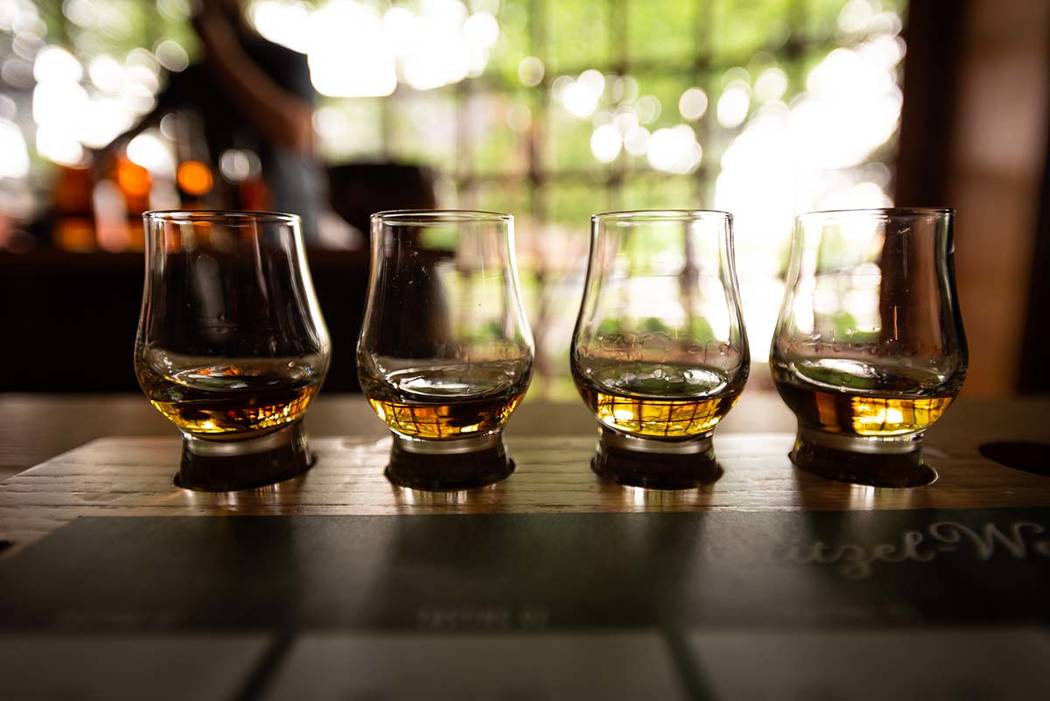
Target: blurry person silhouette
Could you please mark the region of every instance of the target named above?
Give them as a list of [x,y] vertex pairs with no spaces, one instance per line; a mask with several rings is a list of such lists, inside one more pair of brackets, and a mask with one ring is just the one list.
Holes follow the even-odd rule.
[[166,114],[179,112],[199,115],[200,131],[210,164],[218,165],[223,154],[231,150],[256,154],[267,191],[266,208],[301,215],[306,243],[319,244],[318,219],[325,197],[324,175],[314,157],[312,120],[315,97],[306,56],[262,38],[246,21],[241,0],[206,0],[199,3],[192,22],[201,45],[201,59],[183,71],[169,73],[167,86],[158,94],[155,108],[105,149],[111,153],[142,131],[158,124]]

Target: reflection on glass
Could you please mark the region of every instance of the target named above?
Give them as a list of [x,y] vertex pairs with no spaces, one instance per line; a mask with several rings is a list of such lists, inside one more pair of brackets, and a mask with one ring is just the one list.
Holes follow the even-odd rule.
[[710,499],[713,487],[710,483],[699,487],[670,490],[658,490],[629,486],[610,485],[609,489],[619,489],[620,505],[627,510],[637,510],[641,511],[664,510],[672,511],[706,506],[710,504]]
[[358,369],[361,386],[374,411],[394,433],[394,455],[412,454],[416,460],[392,460],[386,474],[397,484],[422,489],[453,489],[480,486],[506,477],[513,468],[502,445],[501,430],[526,393],[532,371],[533,341],[520,301],[513,246],[513,219],[509,215],[466,211],[407,211],[378,213],[372,217],[372,267],[369,296],[358,351]]
[[879,486],[914,486],[930,482],[936,474],[922,462],[921,443],[925,431],[942,416],[961,388],[967,366],[967,351],[960,314],[955,299],[951,210],[921,209],[884,209],[809,213],[798,218],[793,241],[787,289],[771,351],[771,367],[778,391],[799,419],[799,435],[791,458],[801,467],[835,479]]
[[151,404],[182,431],[184,438],[180,486],[214,490],[254,487],[288,478],[305,470],[311,461],[300,421],[327,372],[330,352],[328,334],[313,291],[296,215],[236,212],[150,212],[144,216],[147,240],[144,297],[135,348],[135,369],[138,380]]
[[[741,318],[732,251],[731,217],[727,213],[702,211],[652,211],[600,214],[593,218],[590,256],[585,290],[571,349],[571,367],[577,389],[601,426],[603,440],[593,467],[602,475],[635,486],[684,487],[710,481],[715,472],[710,437],[715,427],[733,406],[748,377],[749,365],[747,341]],[[611,457],[622,451],[696,457],[687,460],[651,459],[637,455],[627,470]]]
[[[395,484],[391,485],[394,501],[398,507],[407,507],[408,511],[422,507],[436,507],[443,509],[450,507],[472,507],[485,506],[490,507],[499,500],[502,483],[494,483],[483,487],[458,490],[422,490],[399,486]],[[411,455],[406,458],[411,460]]]

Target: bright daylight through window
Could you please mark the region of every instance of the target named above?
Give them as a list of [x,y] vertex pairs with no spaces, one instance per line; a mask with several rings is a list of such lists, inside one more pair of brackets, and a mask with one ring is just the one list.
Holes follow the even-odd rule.
[[[745,316],[755,361],[764,362],[782,290],[787,243],[794,214],[804,210],[889,205],[901,96],[903,0],[420,0],[409,2],[356,0],[256,0],[247,3],[249,19],[264,37],[307,54],[313,83],[321,98],[314,119],[320,153],[328,163],[386,160],[424,164],[438,175],[440,205],[506,211],[517,217],[519,263],[528,311],[537,337],[537,396],[573,397],[565,360],[586,258],[589,215],[604,210],[671,207],[728,209],[736,216],[737,256]],[[24,215],[49,166],[82,160],[87,150],[102,146],[152,108],[166,71],[182,71],[198,54],[184,0],[70,0],[36,3],[25,0],[0,0],[0,76],[11,90],[0,98],[0,211],[12,216]],[[171,172],[175,163],[157,135],[148,132],[132,142],[127,156],[149,170]],[[232,156],[222,169],[249,173],[250,159]]]

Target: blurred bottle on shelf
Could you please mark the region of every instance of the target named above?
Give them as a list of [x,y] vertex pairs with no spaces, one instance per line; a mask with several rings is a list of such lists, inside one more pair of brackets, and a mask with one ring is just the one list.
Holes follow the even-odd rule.
[[220,155],[219,168],[225,187],[227,208],[251,211],[268,211],[272,209],[272,195],[262,175],[261,160],[256,152],[248,148],[230,148]]
[[210,158],[208,144],[205,137],[204,126],[201,116],[194,110],[184,109],[174,113],[174,142],[177,166],[176,171],[176,185],[182,208],[192,210],[223,209],[222,195],[217,185],[214,168]]
[[144,235],[142,225],[142,214],[151,209],[151,195],[153,188],[153,178],[149,170],[131,160],[126,153],[117,159],[116,170],[116,180],[124,201],[125,209],[124,219],[126,231],[127,248],[138,251],[144,250]]
[[77,252],[91,251],[97,249],[93,196],[94,182],[90,168],[82,166],[58,165],[56,169],[52,190],[52,208],[54,215],[52,231],[53,245],[62,250]]
[[131,159],[126,152],[121,152],[110,162],[97,166],[92,176],[90,195],[92,206],[92,219],[94,227],[94,248],[110,252],[120,252],[129,250],[142,251],[144,243],[141,220],[142,214],[150,209],[154,180],[149,170]]

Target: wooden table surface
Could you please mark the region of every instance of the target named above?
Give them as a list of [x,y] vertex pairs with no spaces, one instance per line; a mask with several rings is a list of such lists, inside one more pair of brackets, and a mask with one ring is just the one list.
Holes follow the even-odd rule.
[[[44,463],[0,482],[0,536],[14,543],[9,555],[78,516],[272,514],[342,514],[572,512],[714,509],[733,510],[913,509],[1015,506],[1050,506],[1050,478],[1010,469],[982,458],[977,449],[985,441],[1049,439],[1050,400],[960,401],[929,434],[927,456],[941,476],[933,485],[915,489],[876,489],[831,482],[795,470],[786,456],[792,442],[793,418],[775,395],[752,393],[745,396],[716,433],[716,451],[726,473],[716,484],[697,490],[651,491],[621,487],[598,480],[587,467],[596,441],[592,417],[579,403],[525,402],[508,426],[508,446],[519,467],[511,479],[482,490],[433,494],[393,488],[382,475],[390,445],[385,430],[359,396],[322,397],[311,410],[308,423],[318,463],[306,476],[270,488],[220,494],[195,493],[173,487],[171,478],[177,467],[179,444],[171,426],[137,396],[102,397],[0,396],[0,462],[13,470]],[[98,440],[78,450],[51,457],[101,436],[124,436]]]

